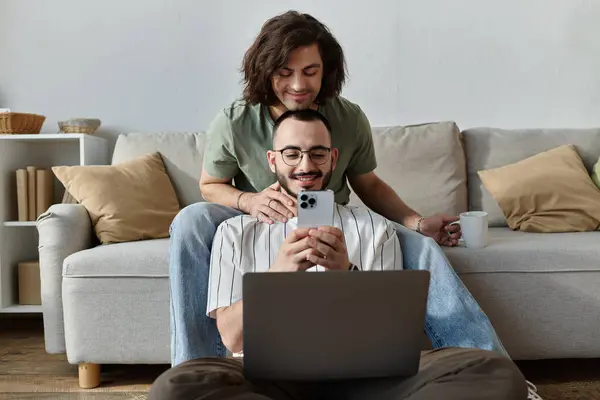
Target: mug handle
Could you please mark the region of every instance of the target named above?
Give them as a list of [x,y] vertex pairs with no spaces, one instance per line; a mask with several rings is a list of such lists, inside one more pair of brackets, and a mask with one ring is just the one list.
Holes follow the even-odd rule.
[[[452,222],[448,224],[448,226],[457,225],[461,225],[459,220]],[[458,240],[459,244],[462,243],[464,244],[464,238],[462,235]]]

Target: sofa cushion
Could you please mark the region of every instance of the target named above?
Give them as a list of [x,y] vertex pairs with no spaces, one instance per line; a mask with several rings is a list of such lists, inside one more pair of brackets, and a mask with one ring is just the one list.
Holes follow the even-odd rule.
[[514,231],[507,227],[489,228],[489,246],[479,249],[461,247],[443,248],[454,268],[459,274],[498,273],[535,273],[600,271],[600,245],[600,232],[537,233]]
[[564,145],[536,155],[516,163],[484,171],[479,171],[479,175],[485,187],[498,203],[506,218],[509,227],[515,230],[550,233],[563,232],[595,231],[600,225],[600,190],[595,186],[574,147],[570,145]]
[[184,207],[193,203],[203,201],[199,188],[199,181],[202,170],[202,164],[205,140],[205,133],[128,133],[119,135],[115,145],[112,160],[113,165],[152,152],[159,152],[162,156],[167,172],[170,177],[181,206]]
[[86,208],[91,218],[94,230],[100,242],[105,244],[147,239],[168,238],[170,225],[180,208],[176,195],[159,153],[152,153],[111,166],[105,165],[77,166],[58,166],[52,167],[53,172],[73,197]]
[[[65,277],[62,282],[62,291],[64,303],[64,321],[66,353],[68,363],[92,362],[100,364],[170,364],[170,290],[168,277],[115,277],[98,277],[85,279]],[[110,398],[107,392],[99,398]]]
[[[373,127],[373,137],[378,166],[374,172],[395,190],[405,203],[424,216],[441,212],[456,215],[467,210],[467,184],[466,165],[460,132],[455,122],[441,122],[418,125],[390,127]],[[352,192],[350,204],[357,205],[364,203]]]
[[514,163],[539,153],[562,145],[573,144],[581,157],[589,173],[600,155],[600,129],[533,129],[507,130],[487,127],[483,128],[466,129],[462,132],[467,160],[469,199],[469,208],[473,210],[482,210],[489,213],[489,226],[507,226],[507,222],[499,206],[490,194],[484,187],[478,175],[478,171],[490,169]]
[[72,278],[79,277],[146,277],[152,278],[169,276],[169,264],[168,260],[169,248],[169,239],[154,239],[141,241],[103,245],[98,246],[69,255],[63,262],[63,276]]
[[489,318],[511,357],[516,360],[546,358],[599,357],[600,353],[597,343],[598,321],[600,317],[600,297],[598,289],[600,282],[600,245],[600,232],[568,233],[531,233],[512,230],[506,227],[490,228],[490,245],[482,249],[470,249],[462,247],[444,247],[444,251],[462,281]]

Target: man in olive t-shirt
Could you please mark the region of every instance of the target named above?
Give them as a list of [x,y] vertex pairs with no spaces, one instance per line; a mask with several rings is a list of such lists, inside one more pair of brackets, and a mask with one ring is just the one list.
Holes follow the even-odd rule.
[[[393,190],[374,173],[376,165],[370,124],[359,107],[339,95],[345,80],[345,63],[342,48],[326,27],[310,15],[288,12],[271,19],[264,24],[256,40],[244,55],[243,69],[245,84],[243,98],[219,112],[208,129],[200,189],[206,201],[188,206],[177,215],[171,227],[170,266],[171,306],[171,349],[173,366],[195,358],[227,355],[214,320],[206,316],[210,257],[213,238],[219,223],[242,213],[249,214],[266,223],[283,222],[297,214],[295,199],[280,188],[268,166],[265,155],[271,148],[273,122],[287,110],[314,109],[324,114],[331,124],[333,146],[339,149],[339,159],[328,187],[335,192],[336,202],[348,203],[349,185],[367,207],[397,224],[405,269],[429,269],[432,274],[425,327],[434,347],[473,347],[506,353],[487,317],[457,276],[438,245],[454,246],[460,234],[458,226],[448,226],[458,217],[445,215],[421,216],[405,204]],[[302,180],[302,186],[309,190],[317,170],[288,178]],[[223,319],[220,324],[234,323]]]

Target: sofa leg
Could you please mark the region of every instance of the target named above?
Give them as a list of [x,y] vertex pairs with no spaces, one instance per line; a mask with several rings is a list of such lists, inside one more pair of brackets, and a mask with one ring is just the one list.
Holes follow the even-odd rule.
[[86,389],[90,389],[99,386],[100,382],[100,365],[92,363],[79,363],[79,387]]

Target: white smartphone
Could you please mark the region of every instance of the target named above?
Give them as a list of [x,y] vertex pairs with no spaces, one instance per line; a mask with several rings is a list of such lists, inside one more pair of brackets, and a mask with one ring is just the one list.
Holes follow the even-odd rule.
[[313,191],[308,191],[308,190],[299,192],[297,197],[298,207],[298,228],[315,228],[321,226],[333,226],[334,216],[334,192],[328,189],[327,190]]

